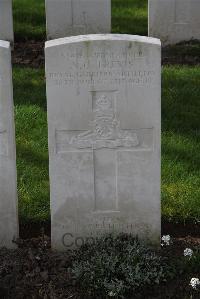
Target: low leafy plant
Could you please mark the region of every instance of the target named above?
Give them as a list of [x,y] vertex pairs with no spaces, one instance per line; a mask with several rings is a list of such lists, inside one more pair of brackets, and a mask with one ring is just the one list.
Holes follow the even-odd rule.
[[128,235],[121,235],[119,236],[109,236],[96,240],[95,244],[86,244],[79,249],[74,258],[71,271],[77,285],[81,288],[85,295],[94,297],[101,296],[101,298],[113,297],[118,298],[122,298],[126,295],[139,293],[147,287],[157,285],[167,280],[173,272],[168,264],[167,259],[160,256],[139,242],[138,239]]

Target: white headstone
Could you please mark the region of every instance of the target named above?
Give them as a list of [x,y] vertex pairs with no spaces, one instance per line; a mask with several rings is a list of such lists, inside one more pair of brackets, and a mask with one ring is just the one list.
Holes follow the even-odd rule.
[[52,248],[60,250],[77,246],[102,234],[114,232],[131,233],[155,245],[160,243],[160,133],[161,113],[160,109],[161,91],[161,66],[160,41],[152,38],[126,35],[93,35],[73,37],[46,42],[46,68],[49,141],[50,176],[52,231]]
[[174,44],[183,41],[187,41],[193,39],[200,39],[200,0],[149,0],[149,36],[160,38],[163,44],[163,45]]
[[12,0],[0,0],[0,40],[4,40],[12,42],[14,41],[13,25],[12,6]]
[[111,29],[111,0],[46,0],[46,13],[47,35],[47,39],[52,39],[83,34],[106,33],[110,33]]
[[9,42],[0,41],[0,247],[12,248],[16,246],[11,242],[18,237],[18,228],[17,205],[16,169],[16,157],[14,124],[13,105],[12,79],[10,46]]

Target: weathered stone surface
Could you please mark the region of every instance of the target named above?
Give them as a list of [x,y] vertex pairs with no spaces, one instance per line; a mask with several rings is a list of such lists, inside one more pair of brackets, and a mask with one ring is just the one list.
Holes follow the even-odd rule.
[[12,0],[0,0],[0,40],[4,40],[12,42],[14,41],[13,25],[12,6]]
[[109,0],[46,0],[46,13],[47,35],[47,39],[52,39],[83,34],[106,33],[110,33],[111,29],[111,1]]
[[10,45],[9,42],[0,41],[0,247],[4,246],[8,248],[12,248],[16,246],[12,242],[12,240],[18,237],[18,228],[17,205],[17,198],[16,175],[16,161],[15,138],[14,127],[13,104],[11,61]]
[[149,0],[149,36],[160,38],[164,46],[165,45],[170,44],[174,44],[183,41],[187,41],[193,39],[200,39],[200,0]]
[[67,38],[46,42],[46,64],[49,146],[52,231],[52,248],[60,250],[64,250],[69,247],[74,247],[86,241],[106,233],[119,232],[131,233],[155,245],[160,243],[160,116],[161,80],[160,43],[158,39],[126,35],[92,35]]

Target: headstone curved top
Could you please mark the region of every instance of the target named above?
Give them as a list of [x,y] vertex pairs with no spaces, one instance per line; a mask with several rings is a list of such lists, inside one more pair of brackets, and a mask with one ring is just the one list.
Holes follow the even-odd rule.
[[12,44],[14,40],[13,23],[12,4],[12,0],[0,0],[0,40],[10,41]]
[[46,42],[46,72],[49,140],[50,179],[51,201],[52,233],[52,248],[62,250],[71,247],[75,247],[87,240],[92,240],[105,233],[120,232],[136,234],[147,242],[155,245],[160,243],[160,108],[161,86],[161,65],[160,40],[144,37],[125,35],[100,34],[65,38]]
[[73,36],[83,34],[110,33],[111,29],[111,0],[46,0],[46,16],[47,38],[48,40],[53,39],[60,38],[68,36]]
[[0,247],[14,248],[15,246],[12,240],[18,238],[18,228],[17,205],[16,158],[14,123],[13,100],[12,83],[11,60],[11,56],[10,43],[5,41],[0,41]]

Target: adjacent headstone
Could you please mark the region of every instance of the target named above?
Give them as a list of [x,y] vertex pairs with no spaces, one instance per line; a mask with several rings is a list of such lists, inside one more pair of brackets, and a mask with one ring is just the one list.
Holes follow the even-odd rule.
[[111,0],[46,0],[46,13],[47,35],[47,39],[52,39],[64,37],[84,34],[103,33],[110,33],[111,29]]
[[160,41],[152,38],[126,35],[92,35],[67,38],[46,42],[46,67],[47,89],[49,144],[52,233],[52,248],[59,250],[75,247],[86,242],[93,242],[96,237],[109,233],[131,233],[152,244],[156,245],[160,244],[160,135],[161,113],[160,109],[161,93],[161,64]]
[[0,40],[3,40],[13,42],[14,40],[13,25],[12,6],[12,0],[0,0]]
[[200,0],[149,0],[149,36],[160,38],[163,44],[163,45],[174,44],[183,41],[187,41],[193,39],[200,39]]
[[0,247],[14,248],[15,244],[11,240],[18,238],[18,227],[17,204],[16,170],[16,160],[15,137],[13,105],[11,62],[10,43],[5,41],[0,41]]

